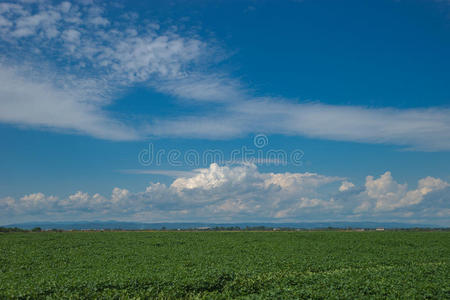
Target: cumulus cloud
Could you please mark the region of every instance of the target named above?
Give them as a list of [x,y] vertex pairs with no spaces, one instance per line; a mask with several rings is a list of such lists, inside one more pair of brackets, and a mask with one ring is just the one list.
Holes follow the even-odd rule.
[[182,212],[187,210],[194,216],[203,218],[209,215],[213,220],[215,214],[220,218],[228,217],[232,215],[243,216],[254,215],[261,218],[281,217],[282,211],[293,208],[297,214],[303,210],[333,208],[332,201],[317,198],[319,188],[343,179],[338,177],[333,177],[312,173],[261,173],[254,164],[247,164],[232,166],[220,166],[212,163],[209,168],[199,170],[187,177],[176,178],[169,186],[161,183],[151,183],[144,192],[133,193],[125,189],[114,188],[109,198],[96,194],[92,196],[86,193],[79,191],[65,198],[47,197],[41,193],[29,195],[17,200],[10,198],[5,198],[0,202],[4,208],[3,212],[31,212],[38,207],[40,211],[63,214],[78,212],[97,214],[103,212],[108,215],[123,214],[134,214],[157,211],[163,216],[175,212]]
[[52,205],[58,202],[58,198],[54,196],[47,196],[40,192],[38,193],[34,193],[26,195],[20,198],[17,202],[13,202],[7,198],[6,203],[8,209],[14,209],[18,213],[24,213],[29,212],[33,214],[37,214],[45,210],[48,205]]
[[330,215],[331,210],[331,215],[335,212],[341,210],[341,206],[335,202],[334,198],[330,198],[329,200],[326,200],[315,198],[302,197],[292,205],[285,209],[280,210],[276,213],[274,217],[280,219],[291,218],[295,218],[299,216],[304,215],[305,210],[311,212],[310,208],[321,208],[323,214]]
[[[397,220],[407,221],[411,220],[442,224],[448,221],[450,184],[438,178],[428,177],[421,179],[415,189],[408,189],[406,184],[398,184],[388,171],[377,178],[368,176],[363,187],[352,186],[345,178],[328,176],[314,173],[261,173],[254,164],[224,165],[211,164],[209,168],[202,169],[175,179],[171,184],[151,183],[143,192],[132,192],[126,189],[114,188],[111,194],[107,197],[97,194],[93,195],[80,191],[66,197],[47,196],[41,193],[30,194],[18,199],[7,197],[0,200],[1,218],[14,220],[21,217],[39,216],[44,219],[50,216],[62,218],[105,219],[117,218],[150,222],[167,221],[209,221],[216,222],[246,220],[257,221],[368,220],[376,221]],[[349,188],[342,191],[343,186]]]
[[393,218],[419,220],[426,220],[431,224],[441,223],[448,226],[450,197],[449,199],[450,186],[449,183],[438,178],[428,177],[419,180],[415,189],[409,189],[407,183],[397,183],[390,172],[386,172],[378,178],[371,176],[367,176],[365,184],[357,193],[347,195],[348,198],[349,210],[353,207],[352,212],[359,216],[367,216],[371,218],[378,219]]
[[348,191],[349,190],[356,186],[351,182],[347,181],[343,181],[340,187],[339,186],[339,191],[342,192]]
[[377,179],[372,176],[367,176],[365,185],[366,189],[365,192],[370,200],[373,200],[374,204],[374,209],[377,211],[390,211],[399,208],[406,207],[418,204],[424,199],[424,196],[435,191],[438,191],[448,187],[448,183],[438,178],[428,177],[419,180],[417,188],[413,190],[408,190],[407,184],[398,184],[393,178],[390,172],[386,172]]

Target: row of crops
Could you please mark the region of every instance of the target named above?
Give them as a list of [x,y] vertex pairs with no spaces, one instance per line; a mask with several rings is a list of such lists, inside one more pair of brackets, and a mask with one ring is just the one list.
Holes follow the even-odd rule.
[[0,234],[0,298],[42,299],[47,298],[217,298],[343,298],[450,298],[450,232],[319,232],[72,232],[10,233]]

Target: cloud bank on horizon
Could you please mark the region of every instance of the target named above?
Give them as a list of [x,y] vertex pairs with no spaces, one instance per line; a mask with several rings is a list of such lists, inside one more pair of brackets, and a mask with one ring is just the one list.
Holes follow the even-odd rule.
[[[87,1],[61,2],[38,0],[0,3],[0,48],[2,52],[0,63],[0,101],[1,105],[0,122],[14,125],[86,135],[109,140],[138,140],[153,137],[177,137],[219,139],[229,139],[257,132],[303,136],[328,140],[397,145],[406,149],[428,151],[450,151],[450,109],[441,107],[415,108],[375,108],[346,105],[329,105],[318,102],[313,103],[278,97],[256,97],[245,83],[220,69],[219,64],[227,58],[227,51],[215,41],[203,38],[193,31],[165,25],[157,21],[140,20],[137,12],[129,11],[114,16],[105,2]],[[144,121],[131,121],[133,117],[114,114],[107,109],[121,94],[140,84],[171,97],[188,100],[198,107],[208,104],[209,109],[201,114],[176,115],[169,119],[148,118]]]
[[389,171],[378,177],[367,176],[362,186],[357,186],[345,178],[328,176],[314,173],[261,173],[254,164],[247,164],[220,166],[214,163],[208,168],[195,170],[192,175],[178,178],[169,185],[161,183],[151,183],[143,192],[134,192],[116,187],[108,198],[97,193],[92,195],[81,191],[62,198],[41,193],[29,194],[17,199],[10,197],[0,198],[0,216],[4,223],[23,220],[65,220],[74,218],[88,220],[107,220],[113,218],[148,222],[179,221],[206,221],[211,222],[244,221],[303,221],[332,220],[353,221],[357,220],[376,221],[414,221],[445,226],[449,226],[450,184],[438,178],[426,177],[419,180],[415,188],[396,182]]

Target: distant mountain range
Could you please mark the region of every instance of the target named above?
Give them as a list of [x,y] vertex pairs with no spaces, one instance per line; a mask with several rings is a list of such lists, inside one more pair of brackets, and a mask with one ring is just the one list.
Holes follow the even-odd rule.
[[159,229],[187,229],[223,227],[239,227],[241,228],[262,226],[274,228],[290,228],[303,229],[338,228],[361,228],[372,229],[381,227],[386,229],[405,228],[439,228],[440,226],[425,224],[398,223],[394,222],[310,222],[288,223],[269,223],[265,222],[245,223],[147,223],[131,222],[109,221],[84,221],[79,222],[32,222],[3,225],[3,227],[17,227],[23,229],[30,229],[38,227],[44,230],[54,229],[69,230],[78,230],[89,229],[93,230],[110,229],[132,230]]

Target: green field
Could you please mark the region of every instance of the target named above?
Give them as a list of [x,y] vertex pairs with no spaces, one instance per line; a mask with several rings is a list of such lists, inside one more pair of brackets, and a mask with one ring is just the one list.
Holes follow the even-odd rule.
[[345,232],[323,231],[319,232],[74,232],[10,233],[0,234],[0,298],[145,298],[344,298],[419,298],[450,299],[450,232]]

